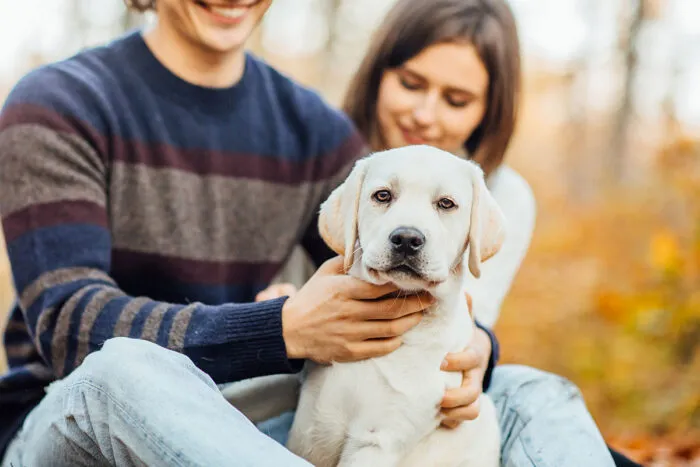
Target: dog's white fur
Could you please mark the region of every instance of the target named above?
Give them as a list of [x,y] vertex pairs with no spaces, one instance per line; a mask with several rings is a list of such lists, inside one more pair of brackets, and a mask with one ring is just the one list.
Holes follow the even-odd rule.
[[[289,449],[318,467],[333,466],[472,466],[487,467],[499,465],[500,435],[494,406],[486,394],[480,397],[480,416],[451,430],[440,427],[439,405],[446,388],[458,387],[463,379],[461,373],[440,371],[440,364],[447,353],[465,350],[476,328],[470,316],[462,286],[466,261],[473,276],[480,277],[480,264],[498,251],[504,238],[502,213],[486,188],[483,173],[477,165],[429,146],[411,146],[381,152],[359,161],[344,183],[333,192],[321,208],[319,226],[324,240],[338,253],[344,256],[348,274],[376,284],[391,282],[404,291],[427,290],[438,300],[426,313],[420,324],[405,334],[402,346],[390,355],[352,363],[336,363],[326,366],[309,363],[288,445]],[[391,254],[390,234],[396,227],[413,227],[424,234],[425,244],[411,265],[422,277],[391,269],[397,258]],[[382,189],[392,192],[392,202],[384,204],[373,199],[373,194]],[[442,197],[454,201],[456,207],[449,210],[440,209],[437,204]]]

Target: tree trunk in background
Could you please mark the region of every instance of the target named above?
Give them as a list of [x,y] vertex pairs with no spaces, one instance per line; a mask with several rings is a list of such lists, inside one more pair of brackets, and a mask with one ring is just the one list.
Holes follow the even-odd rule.
[[142,19],[141,14],[128,9],[126,9],[123,15],[121,23],[123,31],[128,31],[142,24],[143,20]]
[[338,35],[343,33],[337,29],[339,15],[343,0],[329,0],[327,15],[327,22],[329,26],[329,35],[323,53],[323,57],[324,69],[322,79],[322,85],[324,90],[331,86],[335,77],[334,71],[338,62],[336,55]]
[[615,183],[620,181],[624,178],[627,159],[628,134],[633,110],[634,86],[638,72],[638,60],[637,43],[646,16],[647,4],[646,0],[631,0],[633,10],[622,41],[622,51],[624,55],[623,82],[622,98],[613,129],[612,138],[608,160],[607,175],[608,181]]

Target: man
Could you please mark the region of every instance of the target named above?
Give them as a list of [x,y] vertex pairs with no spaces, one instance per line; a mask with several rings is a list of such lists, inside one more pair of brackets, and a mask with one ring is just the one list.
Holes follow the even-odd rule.
[[[316,94],[295,84],[244,51],[244,44],[272,0],[223,1],[161,0],[131,6],[156,9],[158,24],[144,34],[136,33],[27,74],[14,88],[0,115],[0,209],[19,300],[6,327],[5,340],[10,370],[0,378],[0,451],[5,450],[4,465],[307,465],[266,436],[222,398],[216,384],[258,376],[299,371],[305,358],[322,362],[364,359],[395,350],[403,333],[418,323],[430,296],[411,297],[403,303],[377,299],[392,291],[391,287],[374,287],[341,274],[341,259],[332,257],[317,233],[315,218],[319,205],[366,149],[346,117],[326,105]],[[295,296],[253,303],[254,295],[266,287],[294,247],[301,242],[320,269]],[[485,355],[482,366],[492,368],[495,359]]]

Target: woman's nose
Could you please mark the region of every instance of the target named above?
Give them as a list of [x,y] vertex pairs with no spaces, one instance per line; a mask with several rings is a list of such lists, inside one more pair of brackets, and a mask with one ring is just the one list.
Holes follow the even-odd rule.
[[421,126],[429,126],[435,122],[436,116],[437,98],[432,94],[425,94],[421,100],[417,104],[414,108],[413,116],[417,124]]

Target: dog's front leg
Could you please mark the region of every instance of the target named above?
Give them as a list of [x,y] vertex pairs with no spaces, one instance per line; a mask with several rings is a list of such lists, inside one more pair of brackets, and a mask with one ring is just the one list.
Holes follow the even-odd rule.
[[365,429],[363,433],[352,433],[348,438],[342,452],[338,467],[394,467],[398,465],[403,456],[404,451],[397,441],[379,430],[371,431]]
[[387,414],[379,415],[375,414],[355,420],[350,424],[338,467],[393,467],[398,466],[410,450],[426,433],[422,433],[417,427],[426,427],[425,418],[419,411],[411,413],[410,420],[406,413],[392,415]]

